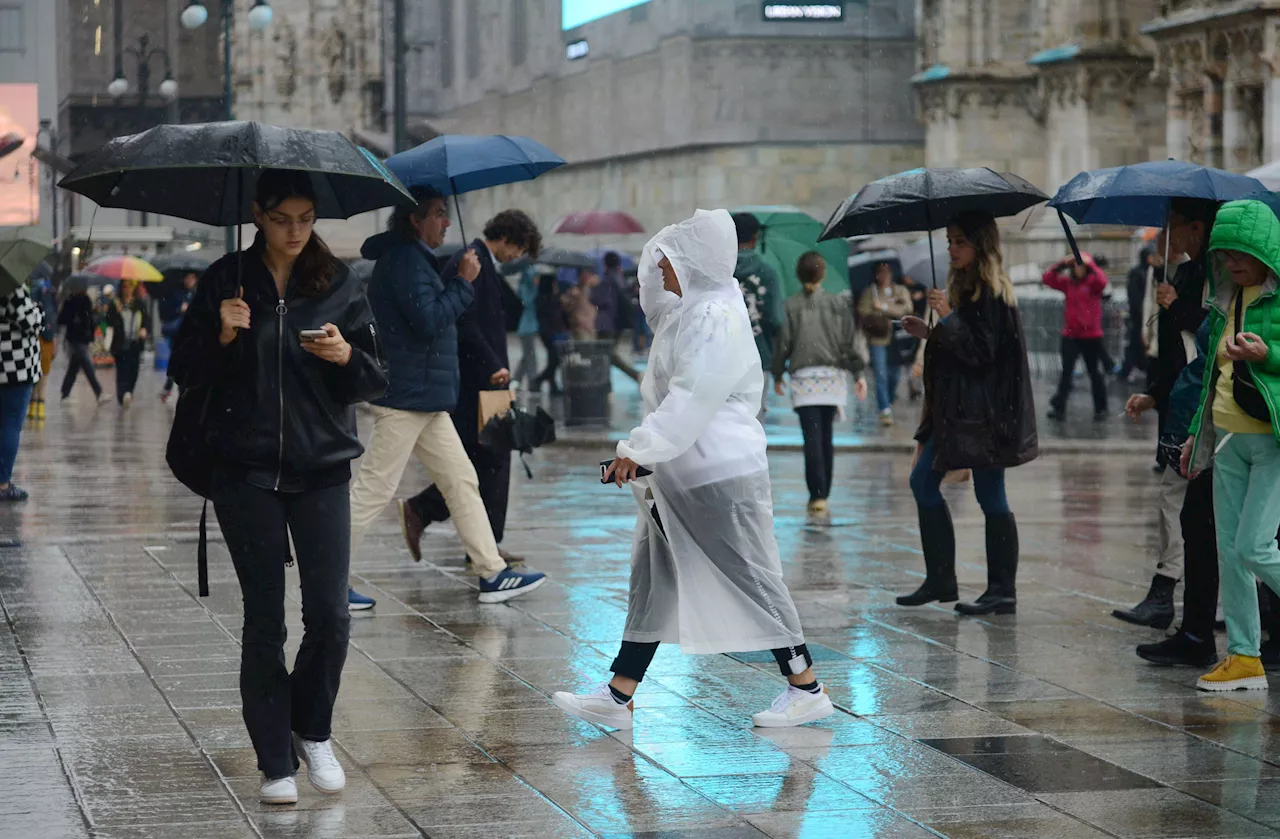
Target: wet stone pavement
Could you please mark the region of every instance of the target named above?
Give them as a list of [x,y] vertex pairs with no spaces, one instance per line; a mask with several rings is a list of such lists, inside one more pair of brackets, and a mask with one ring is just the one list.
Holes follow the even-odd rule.
[[[783,686],[768,653],[689,657],[664,648],[637,697],[635,731],[611,732],[563,715],[548,700],[552,690],[591,688],[603,679],[623,625],[633,507],[627,494],[599,486],[595,464],[606,452],[559,448],[538,456],[533,481],[515,477],[508,545],[553,577],[539,592],[502,606],[478,606],[449,528],[428,530],[424,563],[411,562],[389,510],[352,566],[356,586],[379,599],[374,612],[356,616],[334,730],[349,787],[339,796],[323,797],[303,782],[297,807],[260,806],[253,755],[238,710],[239,594],[224,546],[211,544],[212,597],[196,598],[195,536],[200,504],[170,479],[161,459],[169,412],[150,398],[159,382],[149,373],[132,410],[91,406],[84,391],[25,432],[17,480],[33,494],[30,503],[0,510],[0,833],[2,837],[172,839],[192,837],[698,837],[1046,837],[1232,837],[1280,836],[1280,705],[1266,694],[1205,695],[1194,691],[1195,671],[1152,669],[1134,658],[1132,647],[1154,635],[1111,620],[1108,612],[1142,597],[1155,538],[1152,476],[1145,452],[1046,457],[1010,475],[1010,495],[1022,527],[1020,615],[962,620],[947,608],[900,609],[891,597],[918,584],[922,571],[904,454],[841,454],[830,522],[807,522],[800,455],[772,456],[780,548],[820,674],[840,709],[834,717],[801,729],[755,731],[748,722]],[[963,595],[974,597],[985,583],[980,514],[966,486],[949,487],[958,527]],[[294,587],[289,608],[291,657],[302,631]],[[426,480],[415,464],[401,491],[417,490]]]

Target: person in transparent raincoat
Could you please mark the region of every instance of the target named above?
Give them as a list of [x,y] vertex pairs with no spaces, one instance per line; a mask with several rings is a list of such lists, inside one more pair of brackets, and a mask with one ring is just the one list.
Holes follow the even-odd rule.
[[[646,417],[618,448],[605,480],[630,485],[641,509],[634,538],[628,615],[611,682],[588,694],[555,693],[554,702],[565,711],[590,721],[622,729],[632,728],[632,697],[661,642],[677,642],[684,653],[701,654],[771,650],[790,685],[767,710],[753,715],[755,726],[790,727],[821,719],[835,711],[825,690],[814,675],[795,606],[785,584],[775,537],[765,432],[756,418],[765,381],[745,303],[733,274],[737,247],[735,225],[726,210],[699,211],[691,218],[663,229],[645,247],[639,267],[641,303],[653,335],[648,371],[641,386]],[[638,477],[641,466],[653,474]]]

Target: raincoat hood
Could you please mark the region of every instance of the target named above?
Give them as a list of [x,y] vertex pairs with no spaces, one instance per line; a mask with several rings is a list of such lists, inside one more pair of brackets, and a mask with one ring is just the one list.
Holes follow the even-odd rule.
[[[700,302],[712,299],[737,299],[745,312],[740,289],[734,273],[738,255],[736,229],[729,213],[722,209],[708,211],[699,209],[691,218],[668,226],[659,231],[644,248],[638,271],[641,305],[651,326],[655,331],[667,322],[669,315]],[[662,272],[657,265],[665,255],[674,269],[684,296],[679,297],[663,288]]]
[[[1208,250],[1210,254],[1217,250],[1237,250],[1254,256],[1263,262],[1271,271],[1273,276],[1280,275],[1280,220],[1265,203],[1255,200],[1240,200],[1225,203],[1218,212],[1211,234]],[[1229,279],[1216,276],[1218,271],[1211,271],[1215,298],[1225,294],[1229,296],[1235,291]],[[1212,256],[1209,267],[1213,267]]]

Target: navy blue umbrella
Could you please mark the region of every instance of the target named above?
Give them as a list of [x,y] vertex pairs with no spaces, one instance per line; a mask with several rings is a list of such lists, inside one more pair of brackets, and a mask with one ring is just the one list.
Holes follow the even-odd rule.
[[1080,173],[1058,191],[1048,205],[1056,209],[1073,252],[1079,260],[1079,251],[1064,216],[1069,216],[1079,224],[1097,224],[1158,227],[1167,226],[1170,200],[1175,198],[1200,199],[1222,202],[1239,199],[1265,190],[1264,184],[1254,178],[1204,166],[1173,160],[1147,162]]
[[525,137],[501,135],[441,135],[412,149],[394,155],[385,161],[387,167],[408,187],[431,187],[445,195],[457,195],[462,193],[535,178],[546,171],[565,164],[565,160],[541,144]]

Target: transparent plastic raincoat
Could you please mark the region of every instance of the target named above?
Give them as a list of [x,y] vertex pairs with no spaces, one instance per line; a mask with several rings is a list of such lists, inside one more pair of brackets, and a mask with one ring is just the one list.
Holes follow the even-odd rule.
[[[617,449],[617,453],[653,470],[653,475],[636,481],[632,488],[642,509],[634,537],[629,609],[624,639],[635,642],[678,642],[684,652],[698,654],[775,649],[804,643],[797,611],[783,580],[774,529],[765,432],[756,417],[765,381],[742,293],[733,275],[737,248],[735,226],[726,210],[698,211],[692,218],[664,228],[646,245],[639,266],[641,304],[654,336],[641,390],[646,414],[642,422]],[[681,285],[683,298],[664,290],[659,261],[667,256]]]

